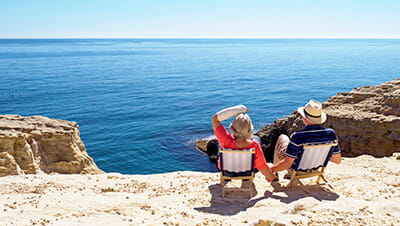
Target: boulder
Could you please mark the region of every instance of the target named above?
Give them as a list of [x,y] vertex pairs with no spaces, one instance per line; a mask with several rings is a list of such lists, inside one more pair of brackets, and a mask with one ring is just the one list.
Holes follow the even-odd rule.
[[0,115],[0,176],[23,174],[51,173],[72,174],[91,174],[104,173],[96,165],[93,160],[88,154],[80,137],[79,128],[78,124],[75,122],[53,119],[41,116],[24,117],[17,115]]

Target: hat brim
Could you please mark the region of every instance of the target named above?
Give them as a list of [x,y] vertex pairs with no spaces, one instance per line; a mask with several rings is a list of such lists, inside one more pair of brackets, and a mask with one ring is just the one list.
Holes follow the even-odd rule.
[[311,122],[317,124],[322,124],[326,121],[327,117],[326,113],[322,111],[321,116],[322,117],[316,118],[309,117],[305,114],[304,109],[304,107],[299,107],[297,110],[303,118],[305,118]]

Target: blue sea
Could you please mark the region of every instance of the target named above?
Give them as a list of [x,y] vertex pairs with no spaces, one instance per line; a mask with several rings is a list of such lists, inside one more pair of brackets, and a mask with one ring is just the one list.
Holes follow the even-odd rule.
[[340,92],[348,92],[355,87],[378,84],[400,77],[400,40],[343,39],[339,40],[329,39],[11,39],[0,39],[0,114],[41,115],[53,118],[75,121],[80,125],[81,136],[89,154],[100,168],[108,172],[117,172],[127,174],[149,174],[185,170],[215,172],[215,165],[209,162],[208,157],[195,148],[195,141],[212,136],[211,115],[223,108],[239,104],[246,104],[256,129],[288,115],[311,99],[323,101]]

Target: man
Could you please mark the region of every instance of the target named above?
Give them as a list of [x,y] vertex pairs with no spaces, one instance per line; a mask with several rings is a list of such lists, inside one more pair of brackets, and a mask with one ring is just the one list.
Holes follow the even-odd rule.
[[[274,172],[279,172],[290,168],[299,153],[303,152],[303,144],[315,142],[325,142],[337,140],[337,137],[333,129],[325,128],[321,126],[326,120],[327,116],[323,110],[320,102],[311,99],[304,107],[300,107],[297,111],[301,114],[303,121],[306,126],[305,129],[293,133],[290,139],[287,135],[281,135],[278,139],[275,149],[274,158],[274,165],[270,168]],[[339,146],[333,146],[334,150],[330,160],[331,161],[337,164],[341,164],[341,155]]]

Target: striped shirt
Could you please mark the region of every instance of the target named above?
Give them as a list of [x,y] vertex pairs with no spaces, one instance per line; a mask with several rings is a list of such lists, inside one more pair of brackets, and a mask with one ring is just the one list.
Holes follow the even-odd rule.
[[[286,151],[284,155],[293,158],[297,158],[299,154],[303,152],[303,144],[307,143],[324,142],[334,141],[338,139],[333,129],[323,127],[319,125],[306,125],[305,129],[295,132],[292,134]],[[338,145],[333,147],[332,154],[336,154],[340,153],[340,149]]]

